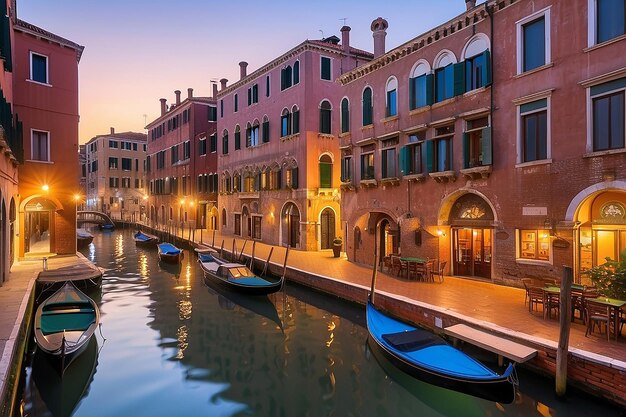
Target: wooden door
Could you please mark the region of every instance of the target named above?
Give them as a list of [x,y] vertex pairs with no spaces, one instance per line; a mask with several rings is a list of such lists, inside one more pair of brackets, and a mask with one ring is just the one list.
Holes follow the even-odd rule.
[[331,249],[333,241],[335,237],[335,217],[334,212],[329,208],[327,208],[322,211],[320,220],[321,226],[321,249]]

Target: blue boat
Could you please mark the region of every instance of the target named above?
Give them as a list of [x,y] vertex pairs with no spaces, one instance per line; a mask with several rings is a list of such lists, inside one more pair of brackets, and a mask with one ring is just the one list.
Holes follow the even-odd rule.
[[180,263],[184,256],[182,250],[169,243],[162,243],[158,245],[158,249],[159,259],[164,262],[171,263]]
[[[374,267],[371,290],[366,309],[368,334],[373,341],[373,348],[378,349],[393,364],[406,373],[427,383],[492,401],[508,404],[514,401],[516,384],[513,364],[509,364],[505,372],[501,375],[495,372],[478,361],[450,345],[440,337],[425,329],[400,321],[385,314],[374,306],[374,290],[377,269]],[[377,260],[375,256],[374,266]]]
[[136,245],[141,246],[154,246],[159,242],[159,238],[157,236],[146,233],[141,231],[138,231],[133,235]]
[[114,229],[115,227],[116,226],[112,223],[104,223],[106,224],[101,224],[98,226],[100,230],[108,230],[110,231]]
[[198,253],[198,261],[204,273],[205,280],[209,280],[213,283],[221,286],[229,290],[252,295],[267,295],[279,291],[284,285],[284,275],[277,281],[271,281],[255,274],[246,266],[240,263],[228,262],[219,257],[218,252],[195,249]]

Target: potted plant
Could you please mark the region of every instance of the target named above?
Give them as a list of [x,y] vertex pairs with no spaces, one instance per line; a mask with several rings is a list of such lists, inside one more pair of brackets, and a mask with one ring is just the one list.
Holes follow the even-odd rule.
[[342,244],[342,239],[339,237],[338,237],[333,240],[333,251],[334,257],[339,257],[341,252]]
[[607,263],[590,268],[587,272],[593,285],[598,289],[599,293],[607,297],[619,299],[626,299],[626,249],[621,252],[618,260],[613,260],[607,257]]

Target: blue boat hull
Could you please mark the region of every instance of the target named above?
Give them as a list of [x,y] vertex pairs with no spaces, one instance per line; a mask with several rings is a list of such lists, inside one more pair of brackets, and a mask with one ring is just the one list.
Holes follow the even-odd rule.
[[[372,303],[368,300],[367,309],[367,318],[368,330],[371,340],[375,343],[370,343],[373,349],[377,349],[396,367],[415,378],[434,385],[488,400],[508,404],[513,402],[515,398],[515,386],[512,381],[513,365],[509,365],[505,373],[500,375],[494,373],[490,374],[483,372],[481,364],[445,343],[442,339],[438,342],[436,336],[425,330],[404,324],[385,315],[374,307]],[[404,341],[404,347],[396,348],[385,338],[385,334],[390,330],[395,332],[399,329],[380,328],[379,323],[385,323],[404,327],[407,335],[414,335],[416,340],[412,342],[417,348],[413,349],[410,341]],[[416,352],[425,351],[430,348],[430,353],[423,356],[433,360],[433,367],[426,363],[421,363],[412,358]],[[448,371],[444,369],[446,363],[456,361],[462,362],[461,372]],[[479,375],[463,375],[468,369],[475,369]],[[400,347],[403,341],[399,339]],[[449,360],[446,355],[452,356]]]

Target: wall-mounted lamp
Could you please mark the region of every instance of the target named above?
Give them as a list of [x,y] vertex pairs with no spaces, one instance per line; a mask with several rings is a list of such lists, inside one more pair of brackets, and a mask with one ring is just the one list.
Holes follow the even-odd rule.
[[440,237],[445,237],[446,235],[446,234],[443,230],[439,229],[437,231],[437,235]]
[[42,189],[44,192],[48,192],[49,190],[49,186],[48,184],[44,184],[42,187]]

